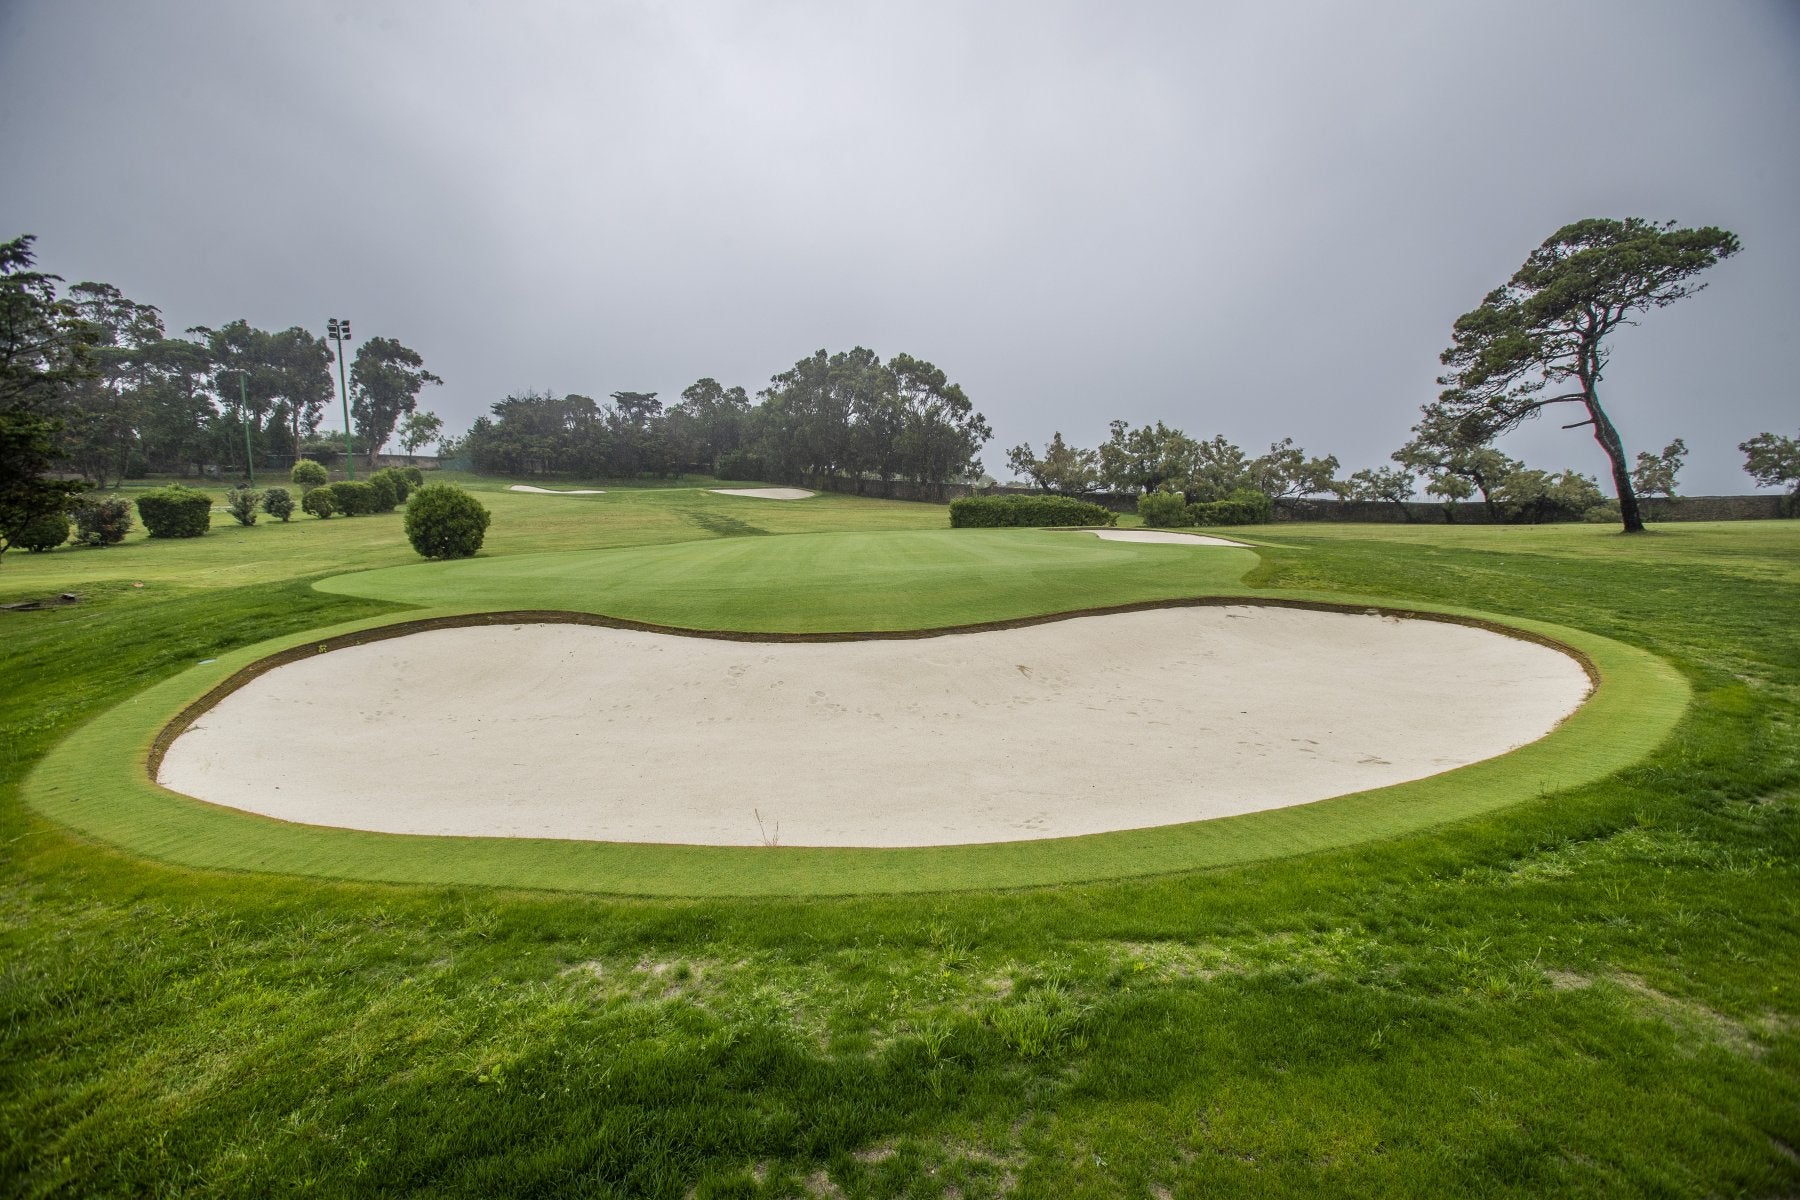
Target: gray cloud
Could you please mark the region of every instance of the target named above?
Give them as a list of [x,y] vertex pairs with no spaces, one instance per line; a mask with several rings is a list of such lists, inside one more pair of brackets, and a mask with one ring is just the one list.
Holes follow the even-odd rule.
[[[0,132],[12,153],[0,190],[5,231],[38,233],[41,263],[71,279],[99,278],[162,307],[174,327],[243,317],[273,328],[349,314],[362,334],[400,337],[448,381],[429,403],[459,427],[512,389],[677,391],[703,374],[752,387],[817,347],[907,351],[935,361],[966,387],[996,428],[989,468],[1018,440],[1099,440],[1109,418],[1158,419],[1255,447],[1288,434],[1352,467],[1382,463],[1428,399],[1450,325],[1558,225],[1588,215],[1668,217],[1734,229],[1746,251],[1714,271],[1710,290],[1620,336],[1606,391],[1633,450],[1685,436],[1693,449],[1686,491],[1745,491],[1735,443],[1758,430],[1800,426],[1788,361],[1799,318],[1800,16],[1784,3],[1061,5],[1052,4],[146,5],[62,2],[0,8]],[[1592,441],[1543,421],[1506,444],[1539,466],[1602,471]]]

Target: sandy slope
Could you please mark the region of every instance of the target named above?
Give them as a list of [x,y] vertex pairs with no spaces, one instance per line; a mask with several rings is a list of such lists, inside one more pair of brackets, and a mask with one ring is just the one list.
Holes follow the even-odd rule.
[[708,489],[716,494],[776,500],[798,500],[812,498],[816,493],[805,489],[776,487],[770,488],[725,489]]

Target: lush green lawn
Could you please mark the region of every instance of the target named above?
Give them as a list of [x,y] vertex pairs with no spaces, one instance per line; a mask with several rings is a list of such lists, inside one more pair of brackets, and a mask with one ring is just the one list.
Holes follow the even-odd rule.
[[[1686,673],[1696,700],[1666,745],[1619,775],[1438,829],[1349,849],[1136,881],[920,897],[648,901],[486,889],[337,883],[161,866],[79,838],[20,803],[19,782],[56,741],[155,682],[266,639],[403,611],[429,567],[387,572],[365,596],[315,591],[310,580],[331,572],[411,565],[396,516],[221,529],[205,540],[4,558],[0,597],[81,591],[72,607],[1,615],[0,853],[5,853],[0,992],[0,1180],[17,1194],[332,1194],[989,1195],[1784,1195],[1800,1189],[1796,918],[1800,525],[1670,526],[1639,540],[1580,525],[1539,530],[1274,526],[1248,582],[1272,595],[1351,595],[1548,621],[1655,651]],[[691,548],[715,566],[732,563],[749,525],[840,551],[875,530],[942,529],[942,509],[826,497],[789,506],[674,491],[564,499],[493,492],[492,558],[469,565],[519,581],[505,555],[714,539]],[[1013,555],[1008,542],[1000,595],[1036,570],[1046,595],[1161,569],[1129,555],[1097,574]],[[744,592],[692,582],[677,603],[751,614]],[[926,567],[948,608],[992,601],[989,591]],[[681,559],[648,548],[614,558],[674,579]],[[652,607],[656,588],[604,577],[607,596]]]

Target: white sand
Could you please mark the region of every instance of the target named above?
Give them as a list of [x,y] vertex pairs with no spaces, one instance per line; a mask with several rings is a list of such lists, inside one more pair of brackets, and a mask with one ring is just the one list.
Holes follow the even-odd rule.
[[1085,531],[1105,540],[1125,542],[1190,545],[1201,545],[1249,548],[1243,543],[1206,535],[1176,533],[1160,530],[1136,529],[1099,529]]
[[1590,681],[1575,660],[1544,646],[1463,625],[1266,607],[1166,608],[929,639],[787,644],[734,642],[574,625],[474,627],[430,631],[320,655],[274,669],[228,697],[172,743],[159,782],[181,793],[290,821],[395,832],[686,843],[899,846],[1033,839],[1181,822],[1296,804],[1420,777],[1502,753],[1544,735],[1585,698]]
[[771,488],[728,489],[709,489],[716,494],[776,500],[799,500],[811,498],[817,494],[813,491],[796,488],[775,487]]
[[514,492],[550,495],[590,495],[605,494],[604,490],[596,489],[576,489],[560,490],[548,489],[527,485],[511,485],[508,490]]

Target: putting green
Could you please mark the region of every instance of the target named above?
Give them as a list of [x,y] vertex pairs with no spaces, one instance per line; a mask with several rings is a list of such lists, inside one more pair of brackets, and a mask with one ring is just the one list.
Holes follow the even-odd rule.
[[414,564],[332,577],[315,585],[318,590],[436,608],[548,610],[595,613],[658,625],[750,632],[892,631],[972,624],[1103,606],[1234,591],[1259,560],[1253,549],[1108,543],[1082,532],[1038,530],[938,530],[744,537],[616,550],[551,553]]
[[1257,595],[1236,581],[1257,559],[1252,551],[1128,544],[1047,531],[949,531],[747,538],[630,550],[522,556],[392,568],[326,580],[325,590],[433,604],[429,610],[342,625],[247,647],[162,682],[102,715],[56,747],[28,778],[25,793],[34,808],[82,833],[155,859],[196,868],[282,872],[361,881],[483,885],[645,895],[823,895],[1035,886],[1201,869],[1353,845],[1479,815],[1602,778],[1644,756],[1666,736],[1687,705],[1688,685],[1672,667],[1646,652],[1580,630],[1456,609],[1391,609],[1398,613],[1477,622],[1568,646],[1584,657],[1599,680],[1591,699],[1550,735],[1510,754],[1422,780],[1305,805],[1203,822],[1051,840],[915,849],[744,848],[392,835],[284,823],[180,796],[152,783],[149,765],[157,738],[177,716],[265,658],[313,653],[393,634],[421,618],[459,623],[519,619],[496,609],[597,613],[689,629],[776,633],[889,632],[1022,619],[1097,607],[1202,597],[1332,608],[1382,606],[1378,599],[1319,594]]

